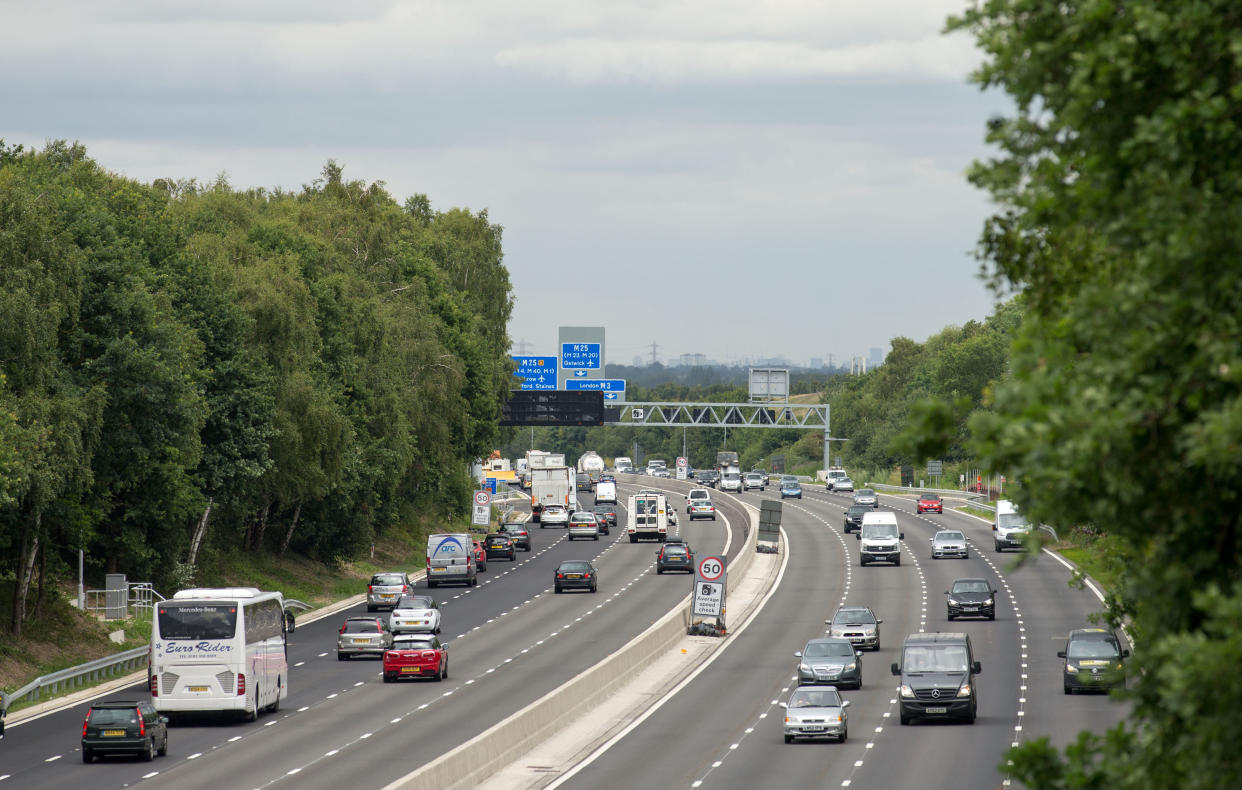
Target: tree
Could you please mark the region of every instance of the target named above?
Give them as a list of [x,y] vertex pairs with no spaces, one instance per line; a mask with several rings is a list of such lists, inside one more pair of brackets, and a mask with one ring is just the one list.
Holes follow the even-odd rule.
[[1013,349],[1012,375],[996,387],[992,407],[971,420],[984,459],[1022,480],[1017,499],[1034,519],[1060,524],[1092,524],[1122,539],[1132,560],[1108,611],[1112,623],[1128,618],[1136,639],[1133,720],[1103,738],[1086,737],[1062,754],[1038,741],[1011,752],[1016,778],[1037,787],[1242,787],[1242,766],[1228,733],[1242,698],[1242,685],[1222,681],[1222,669],[1242,664],[1242,507],[1242,133],[1242,6],[1228,0],[1186,2],[1091,0],[986,0],[950,22],[949,29],[971,31],[987,57],[974,79],[983,87],[1004,89],[1015,101],[1015,114],[989,122],[988,140],[1000,150],[996,158],[976,164],[969,177],[1000,206],[983,230],[978,254],[997,289],[1021,288],[1028,306]]

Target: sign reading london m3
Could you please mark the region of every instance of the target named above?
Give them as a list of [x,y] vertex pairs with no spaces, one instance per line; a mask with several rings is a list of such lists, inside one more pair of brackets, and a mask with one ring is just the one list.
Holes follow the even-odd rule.
[[603,391],[606,392],[624,392],[626,389],[626,379],[573,379],[565,381],[565,390]]
[[513,375],[521,380],[520,390],[557,390],[558,361],[556,356],[512,356],[517,367]]
[[562,369],[597,369],[601,367],[601,343],[561,343],[561,357],[560,362]]

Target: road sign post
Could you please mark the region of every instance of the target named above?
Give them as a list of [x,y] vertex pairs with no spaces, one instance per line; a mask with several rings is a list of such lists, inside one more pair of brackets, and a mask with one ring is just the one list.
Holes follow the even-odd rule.
[[472,516],[472,525],[479,526],[489,526],[491,522],[491,514],[490,510],[491,494],[485,490],[479,490],[474,493]]
[[712,555],[700,558],[695,565],[694,586],[691,607],[691,615],[688,633],[704,635],[718,636],[726,634],[725,605],[727,574],[727,562],[725,557]]

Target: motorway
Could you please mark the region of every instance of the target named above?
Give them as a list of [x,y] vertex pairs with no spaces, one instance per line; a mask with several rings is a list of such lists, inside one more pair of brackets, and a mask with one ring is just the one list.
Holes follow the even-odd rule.
[[[516,563],[492,559],[477,588],[442,587],[430,592],[443,605],[443,639],[449,643],[449,681],[382,684],[378,659],[336,660],[336,631],[346,616],[366,613],[363,606],[299,627],[289,641],[290,689],[279,713],[261,715],[257,723],[199,720],[170,728],[170,754],[149,764],[117,757],[85,766],[81,761],[79,742],[85,703],[8,729],[0,749],[0,788],[107,788],[176,786],[180,788],[381,787],[485,730],[618,649],[668,611],[689,592],[690,578],[682,574],[654,574],[656,542],[629,543],[624,533],[624,497],[640,487],[622,479],[617,528],[597,541],[566,541],[563,529],[533,529],[534,551],[519,553]],[[740,549],[750,518],[740,504],[724,504],[717,521],[688,521],[682,512],[679,529],[698,553],[721,551],[732,529],[731,552]],[[593,560],[600,573],[599,592],[551,593],[553,568],[568,558]],[[109,696],[120,700],[146,696],[142,684]],[[665,487],[643,478],[643,486]]]
[[[638,765],[643,786],[706,788],[910,787],[927,788],[992,788],[1008,784],[999,767],[1006,746],[1044,734],[1062,746],[1085,728],[1100,732],[1122,719],[1126,709],[1105,696],[1063,696],[1057,652],[1070,628],[1082,626],[1102,604],[1089,592],[1068,587],[1069,571],[1046,554],[1013,571],[1014,556],[993,553],[990,525],[957,512],[915,515],[912,500],[885,496],[880,508],[895,511],[905,536],[902,566],[859,566],[857,541],[840,529],[849,498],[807,486],[804,500],[786,500],[782,525],[788,535],[789,565],[779,587],[760,615],[721,658],[594,761],[554,787],[590,788],[634,786]],[[863,654],[863,689],[842,694],[849,702],[849,739],[843,745],[821,740],[783,743],[781,702],[796,684],[796,649],[826,631],[825,621],[839,605],[870,605],[883,621],[881,650]],[[978,678],[979,716],[974,725],[939,723],[899,726],[895,690],[899,681],[889,672],[905,635],[918,630],[968,632],[983,670]],[[955,578],[978,575],[995,580],[999,592],[997,621],[946,621],[944,592]],[[938,528],[964,529],[973,545],[968,560],[930,560],[929,538]],[[772,497],[755,491],[744,498]]]
[[[784,502],[788,565],[765,608],[716,660],[637,726],[568,777],[548,776],[547,783],[576,788],[683,787],[755,788],[856,787],[987,788],[1006,783],[998,764],[1007,745],[1042,735],[1064,745],[1083,727],[1101,732],[1125,716],[1126,708],[1104,696],[1063,696],[1057,652],[1070,628],[1081,626],[1102,605],[1090,592],[1068,587],[1069,571],[1047,555],[1012,570],[1013,556],[992,553],[990,525],[959,513],[915,515],[909,499],[885,496],[881,508],[895,511],[906,537],[902,566],[858,566],[856,540],[840,531],[847,498],[807,485],[805,499]],[[147,763],[117,759],[83,766],[78,747],[84,704],[12,727],[0,745],[0,788],[175,786],[195,788],[340,787],[379,788],[477,735],[615,651],[665,613],[689,591],[687,576],[653,574],[655,543],[628,544],[622,528],[596,542],[566,542],[561,531],[534,529],[535,550],[513,563],[491,560],[478,588],[438,588],[450,650],[449,681],[382,684],[377,660],[336,661],[335,638],[340,622],[363,607],[300,626],[290,641],[290,694],[279,713],[263,715],[257,723],[199,720],[172,728],[169,756]],[[850,702],[850,739],[844,744],[817,741],[783,744],[780,701],[788,694],[797,667],[793,652],[825,630],[824,622],[840,604],[869,604],[884,621],[882,650],[864,653],[864,688],[842,693]],[[924,629],[968,632],[984,669],[977,682],[980,715],[974,726],[950,724],[897,725],[896,680],[888,672],[905,634]],[[771,486],[767,492],[713,496],[724,519],[689,523],[682,512],[680,530],[700,554],[722,550],[728,530],[735,557],[750,519],[739,503],[779,497]],[[997,621],[946,621],[942,592],[960,576],[987,576],[999,588]],[[600,573],[600,593],[551,595],[551,570],[565,558],[594,558]],[[973,542],[969,560],[930,560],[928,540],[937,527],[962,528]],[[622,500],[640,484],[683,492],[689,486],[675,481],[622,477]],[[111,696],[130,699],[145,693],[141,684]]]

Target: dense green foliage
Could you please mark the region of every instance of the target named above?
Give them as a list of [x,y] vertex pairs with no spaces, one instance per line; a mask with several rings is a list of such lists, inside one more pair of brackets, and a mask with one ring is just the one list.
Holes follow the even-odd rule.
[[1000,211],[986,223],[980,249],[997,286],[1022,288],[1027,307],[1014,348],[1011,378],[997,387],[992,409],[971,420],[983,456],[1020,477],[1019,502],[1034,518],[1052,523],[1095,525],[1121,542],[1129,558],[1111,605],[1113,622],[1128,618],[1136,642],[1133,718],[1105,737],[1087,737],[1061,754],[1040,740],[1012,752],[1016,777],[1034,788],[1213,788],[1242,786],[1242,765],[1231,733],[1242,690],[1236,678],[1242,647],[1242,212],[1242,8],[1229,0],[1160,1],[1072,0],[986,0],[950,25],[973,33],[986,56],[978,83],[1005,90],[1016,102],[1016,114],[990,122],[988,138],[1000,154],[974,167],[971,181],[991,194]]
[[78,146],[52,142],[42,153],[0,146],[0,573],[17,586],[12,623],[18,629],[25,612],[24,592],[38,568],[58,569],[81,546],[92,566],[162,583],[183,583],[200,553],[292,549],[326,561],[349,555],[416,510],[451,514],[467,504],[467,463],[495,445],[498,413],[510,380],[506,326],[513,304],[498,229],[484,213],[433,212],[422,195],[400,206],[380,185],[347,181],[331,162],[318,180],[296,193],[233,190],[223,181],[208,186],[160,180],[148,186],[104,171]]

